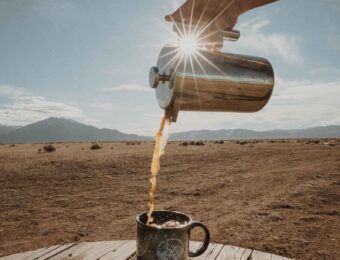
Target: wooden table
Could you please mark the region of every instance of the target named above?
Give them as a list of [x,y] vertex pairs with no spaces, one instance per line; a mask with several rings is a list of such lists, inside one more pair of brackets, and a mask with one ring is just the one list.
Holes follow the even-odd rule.
[[[136,242],[133,240],[117,240],[115,241],[85,242],[79,243],[73,243],[62,245],[58,245],[50,247],[3,257],[0,259],[7,260],[28,260],[67,259],[86,259],[93,260],[97,259],[104,260],[104,259],[131,260],[136,259]],[[237,247],[233,246],[210,243],[208,250],[201,256],[192,259],[203,260],[203,259],[216,260],[249,260],[247,259],[256,260],[288,260],[289,258],[279,256],[254,250]],[[200,246],[200,242],[190,242],[190,248],[194,249]]]

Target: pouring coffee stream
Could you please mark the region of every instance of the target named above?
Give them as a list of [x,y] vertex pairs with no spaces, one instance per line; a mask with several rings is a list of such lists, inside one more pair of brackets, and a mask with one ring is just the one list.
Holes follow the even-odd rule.
[[157,182],[157,176],[160,169],[160,158],[164,153],[165,146],[167,141],[167,135],[163,135],[163,132],[167,122],[168,122],[169,126],[171,122],[171,118],[168,117],[166,112],[161,121],[160,129],[158,131],[155,137],[155,143],[154,150],[151,167],[151,178],[150,180],[151,186],[149,194],[149,205],[147,213],[147,225],[153,224],[153,220],[152,213],[154,209],[154,198],[156,190]]
[[[274,86],[274,74],[273,69],[269,61],[263,58],[244,55],[220,52],[221,44],[209,43],[206,39],[211,37],[211,30],[206,31],[207,25],[199,25],[201,17],[197,17],[197,24],[191,24],[194,15],[187,15],[195,9],[195,1],[189,0],[176,12],[166,18],[174,23],[174,31],[178,34],[179,40],[178,45],[167,45],[162,48],[157,61],[157,65],[150,69],[149,78],[150,87],[155,89],[157,101],[160,107],[165,110],[165,115],[162,120],[160,128],[155,137],[155,144],[151,170],[152,175],[151,180],[150,198],[147,216],[147,226],[153,223],[152,212],[154,208],[154,195],[156,190],[157,176],[160,169],[160,157],[164,152],[165,142],[161,150],[161,142],[166,121],[170,122],[177,122],[179,111],[224,112],[230,112],[247,113],[259,111],[269,102]],[[232,28],[236,23],[238,15],[250,9],[274,2],[277,0],[254,0],[251,5],[245,0],[222,0],[218,3],[226,2],[226,7],[212,18],[212,22],[236,10],[243,10],[232,16],[235,21],[226,29],[221,28],[212,34],[218,33],[228,40],[237,41],[240,36],[240,32]],[[203,1],[198,1],[202,12],[202,17],[208,4]],[[181,14],[185,14],[184,20]]]

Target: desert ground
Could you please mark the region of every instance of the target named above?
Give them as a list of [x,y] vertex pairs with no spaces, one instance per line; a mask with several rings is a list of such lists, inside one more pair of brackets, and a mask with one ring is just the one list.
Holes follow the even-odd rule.
[[[183,142],[170,142],[161,161],[162,167],[159,175],[155,209],[170,209],[184,212],[207,225],[211,232],[212,241],[232,245],[251,248],[299,259],[340,259],[340,140],[330,140],[261,140],[248,142],[225,141],[221,143],[207,142],[203,145],[182,145]],[[92,143],[55,143],[56,151],[49,153],[41,150],[44,144],[0,145],[0,190],[1,194],[0,213],[0,256],[68,242],[125,239],[135,239],[135,216],[148,208],[149,173],[153,147],[153,142],[100,142],[102,149],[90,150]],[[200,239],[201,234],[195,232],[194,239]]]

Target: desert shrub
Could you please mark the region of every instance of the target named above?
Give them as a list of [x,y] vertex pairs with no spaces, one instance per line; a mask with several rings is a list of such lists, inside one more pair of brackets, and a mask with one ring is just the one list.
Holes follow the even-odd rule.
[[97,143],[93,144],[90,148],[92,150],[97,150],[103,148]]
[[205,145],[203,141],[201,140],[197,141],[196,141],[195,145],[200,146],[201,146]]
[[184,141],[186,142],[182,142],[180,145],[184,146],[188,146],[189,145],[188,142]]
[[130,142],[126,142],[126,145],[130,145]]
[[38,151],[38,153],[41,153],[42,151],[43,150],[39,148]]
[[192,141],[188,144],[193,145],[197,144],[194,142],[196,141]]
[[56,149],[53,145],[49,144],[50,145],[45,145],[43,148],[44,151],[50,153],[51,152],[55,152],[56,150]]

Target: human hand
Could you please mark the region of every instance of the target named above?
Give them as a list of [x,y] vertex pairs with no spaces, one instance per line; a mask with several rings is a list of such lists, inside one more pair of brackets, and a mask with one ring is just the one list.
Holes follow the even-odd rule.
[[232,30],[237,22],[238,16],[249,10],[274,2],[279,0],[187,0],[184,4],[173,13],[165,17],[166,20],[170,22],[174,22],[178,24],[188,24],[193,28],[191,31],[195,30],[198,35],[197,36],[200,40],[200,44],[206,47],[214,49],[223,47],[223,39],[222,30]]

